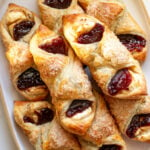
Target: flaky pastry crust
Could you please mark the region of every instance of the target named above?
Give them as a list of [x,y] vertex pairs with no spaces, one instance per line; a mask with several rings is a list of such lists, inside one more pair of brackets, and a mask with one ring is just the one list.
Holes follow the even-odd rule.
[[88,130],[84,136],[80,136],[79,139],[80,142],[83,148],[83,150],[97,150],[104,145],[117,145],[121,147],[121,150],[125,150],[126,148],[125,144],[122,138],[119,133],[114,121],[107,108],[104,101],[104,98],[101,96],[96,92],[94,92],[96,97],[97,102],[96,113],[93,122],[91,126]]
[[[130,124],[132,119],[135,115],[138,115],[145,114],[143,115],[150,114],[150,97],[148,96],[146,96],[140,99],[141,100],[134,99],[136,100],[124,100],[114,99],[107,96],[106,95],[105,99],[107,102],[110,108],[110,110],[114,117],[118,125],[120,130],[123,134],[127,136],[126,132]],[[139,127],[136,132],[135,135],[135,137],[131,138],[131,139],[144,142],[149,142],[150,140],[150,127],[148,124],[147,126]]]
[[[87,14],[95,17],[99,20],[105,23],[108,27],[112,29],[116,35],[129,34],[133,35],[137,35],[141,36],[146,39],[146,36],[144,32],[141,28],[128,11],[122,0],[83,0],[79,0],[79,2],[84,9]],[[131,52],[134,58],[141,62],[145,60],[147,51],[147,46],[144,46],[141,51],[135,51]]]
[[[95,18],[92,17],[85,14],[74,14],[72,15],[67,15],[63,17],[63,28],[64,34],[66,38],[81,61],[89,67],[93,77],[101,88],[103,92],[107,95],[118,98],[123,99],[128,99],[139,98],[142,96],[147,94],[146,81],[139,64],[132,56],[128,50],[123,46],[113,32],[108,29],[104,24]],[[130,73],[132,77],[132,81],[129,86],[127,90],[122,90],[116,94],[115,95],[111,95],[108,91],[108,87],[111,80],[119,70],[123,69],[127,68]],[[90,31],[96,24],[102,25],[104,27],[104,31],[101,40],[97,42],[95,42],[88,44],[82,44],[77,41],[80,35],[84,34]]]
[[81,7],[77,4],[77,0],[72,0],[70,6],[67,8],[63,9],[59,9],[51,7],[45,4],[44,3],[45,0],[38,0],[38,4],[42,19],[43,23],[47,26],[52,30],[59,33],[59,34],[62,33],[62,17],[63,15],[72,14],[79,13],[83,13],[83,11]]
[[[30,50],[33,56],[35,63],[40,71],[41,77],[48,87],[51,93],[53,103],[56,107],[57,115],[62,126],[67,130],[73,133],[81,135],[85,134],[87,130],[91,125],[95,112],[95,98],[92,92],[92,88],[87,76],[84,71],[82,67],[82,65],[78,59],[74,54],[72,50],[66,42],[64,41],[67,48],[67,55],[56,53],[55,55],[53,52],[49,52],[49,53],[40,48],[40,45],[49,44],[47,43],[52,43],[54,39],[58,39],[60,36],[55,33],[47,28],[46,26],[41,25],[34,36],[33,37],[30,43]],[[90,108],[89,106],[85,111],[78,113],[75,115],[71,117],[67,117],[66,114],[67,110],[69,109],[72,102],[77,99],[80,100],[88,100],[93,103],[92,104]]]
[[115,25],[113,24],[116,24],[116,20],[121,16],[124,9],[124,5],[123,5],[119,2],[115,0],[93,0],[95,1],[89,0],[79,0],[80,5],[81,5],[87,14],[93,16],[101,21],[107,25],[108,27],[113,28],[111,27]]
[[80,147],[77,140],[76,141],[75,137],[63,129],[59,124],[56,118],[55,114],[54,113],[54,118],[50,121],[43,124],[38,125],[30,122],[25,122],[24,119],[25,116],[30,116],[32,119],[37,120],[37,117],[35,113],[37,111],[47,108],[54,111],[52,105],[45,101],[40,101],[36,102],[30,101],[15,101],[14,104],[14,117],[16,122],[21,128],[29,139],[29,140],[36,150],[69,150],[71,149],[76,150],[80,150]]
[[[8,8],[1,21],[0,26],[1,31],[1,35],[4,45],[6,49],[6,56],[9,62],[10,68],[10,72],[12,81],[15,87],[19,93],[29,100],[41,100],[45,98],[48,94],[48,90],[46,86],[44,85],[35,86],[27,88],[28,89],[21,90],[17,87],[18,77],[25,71],[30,68],[35,68],[35,67],[32,56],[29,50],[29,42],[31,38],[35,31],[41,23],[40,19],[32,12],[23,7],[19,6],[15,4],[9,4]],[[14,26],[16,25],[22,21],[33,21],[34,25],[28,34],[27,34],[20,39],[18,40],[14,40],[14,34],[13,36]]]

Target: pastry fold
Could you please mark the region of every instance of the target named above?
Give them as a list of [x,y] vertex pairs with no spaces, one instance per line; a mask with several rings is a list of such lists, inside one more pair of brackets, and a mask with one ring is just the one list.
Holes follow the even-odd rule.
[[100,96],[96,91],[95,94],[97,102],[96,113],[93,122],[91,126],[88,130],[85,135],[79,137],[79,140],[81,144],[83,150],[97,150],[110,149],[125,150],[126,148],[126,146],[122,138],[119,133],[114,121],[108,110],[104,101],[104,97]]
[[93,0],[95,1],[89,0],[78,0],[80,4],[88,15],[93,16],[107,25],[108,27],[113,28],[115,25],[116,27],[116,22],[121,15],[122,17],[123,12],[125,8],[125,6],[117,0]]
[[69,0],[59,1],[51,2],[47,0],[38,0],[38,4],[42,19],[43,23],[47,26],[52,30],[60,34],[61,32],[62,34],[62,17],[63,15],[72,14],[83,13],[83,12],[82,8],[78,5],[77,0]]
[[122,0],[93,0],[95,1],[89,0],[79,0],[79,2],[84,9],[87,14],[95,17],[106,24],[108,27],[112,29],[118,37],[122,43],[126,46],[129,51],[130,51],[134,58],[141,62],[145,60],[147,50],[146,41],[146,36],[144,32],[141,28],[128,11]]
[[6,56],[9,62],[10,68],[10,72],[12,80],[13,83],[18,92],[23,95],[26,99],[31,100],[41,100],[45,98],[48,94],[48,90],[46,86],[39,76],[39,72],[36,69],[33,60],[32,56],[29,50],[29,42],[31,38],[35,31],[41,23],[41,22],[37,16],[32,12],[23,7],[13,4],[9,4],[8,8],[1,21],[0,25],[0,29],[2,40],[6,49]]
[[81,61],[88,66],[94,79],[105,94],[114,97],[122,99],[126,99],[141,98],[141,96],[148,94],[147,93],[145,78],[143,74],[139,64],[126,49],[120,42],[113,32],[108,29],[104,24],[95,18],[92,17],[85,14],[74,14],[70,15],[63,16],[63,29],[65,37],[66,38]]
[[77,140],[76,141],[75,137],[63,129],[59,124],[56,118],[55,112],[52,105],[45,101],[40,101],[36,102],[30,101],[15,101],[14,104],[14,117],[16,122],[24,132],[29,139],[29,140],[36,150],[69,150],[71,149],[76,150],[80,150],[80,147]]
[[150,97],[148,96],[146,96],[139,100],[135,99],[136,100],[124,100],[114,99],[106,96],[105,99],[107,102],[110,108],[110,110],[116,121],[119,127],[121,132],[129,138],[131,139],[140,141],[145,142],[149,142],[150,140]]
[[73,133],[81,135],[85,134],[85,133],[90,126],[94,117],[95,111],[95,98],[92,92],[92,88],[87,76],[82,67],[83,67],[79,60],[74,54],[72,50],[64,39],[64,38],[58,35],[43,25],[41,25],[31,40],[30,45],[30,50],[33,56],[35,64],[36,64],[40,72],[41,77],[48,87],[50,91],[52,98],[52,102],[55,106],[59,120],[62,126],[67,130]]

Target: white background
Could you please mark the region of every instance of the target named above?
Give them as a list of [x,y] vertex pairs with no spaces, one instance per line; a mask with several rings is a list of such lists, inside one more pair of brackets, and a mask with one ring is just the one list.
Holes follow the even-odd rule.
[[12,136],[11,136],[9,128],[7,124],[7,121],[6,121],[4,112],[1,101],[0,102],[0,150],[17,150],[16,146],[15,146]]

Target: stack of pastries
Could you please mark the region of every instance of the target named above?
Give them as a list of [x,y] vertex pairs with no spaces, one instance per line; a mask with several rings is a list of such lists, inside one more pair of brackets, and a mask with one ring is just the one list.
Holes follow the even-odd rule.
[[35,14],[29,10],[21,6],[10,3],[0,23],[0,29],[1,35],[6,51],[6,57],[9,63],[11,79],[17,91],[26,98],[24,100],[14,101],[14,119],[29,139],[29,140],[36,150],[127,150],[126,145],[121,136],[121,133],[132,139],[144,142],[150,140],[150,98],[147,93],[146,81],[140,65],[145,59],[147,50],[146,41],[146,35],[130,14],[121,0],[60,0],[38,0],[38,4],[41,15],[41,19]]

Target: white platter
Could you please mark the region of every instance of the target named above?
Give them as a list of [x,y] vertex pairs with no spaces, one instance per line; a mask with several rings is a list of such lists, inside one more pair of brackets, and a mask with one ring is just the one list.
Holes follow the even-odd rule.
[[[10,80],[9,70],[9,66],[5,56],[5,50],[1,41],[0,39],[0,64],[1,62],[0,69],[0,98],[2,101],[5,112],[8,122],[10,128],[15,142],[19,150],[33,150],[33,148],[28,141],[26,137],[18,127],[15,123],[13,117],[13,101],[16,100],[24,100],[24,98],[19,95],[14,88]],[[150,49],[150,25],[148,25],[148,20],[147,20],[145,12],[141,5],[138,0],[124,0],[129,10],[136,20],[145,31],[148,35],[148,41],[149,51]],[[35,12],[39,12],[36,4],[37,0],[0,0],[0,18],[1,18],[5,11],[7,7],[8,3],[15,3],[19,5],[21,5]],[[129,140],[130,139],[124,138],[127,143],[127,150],[150,150],[150,144],[137,142]],[[148,91],[149,95],[150,93],[150,52],[148,52],[148,54],[147,58],[145,62],[142,66],[147,81]]]

